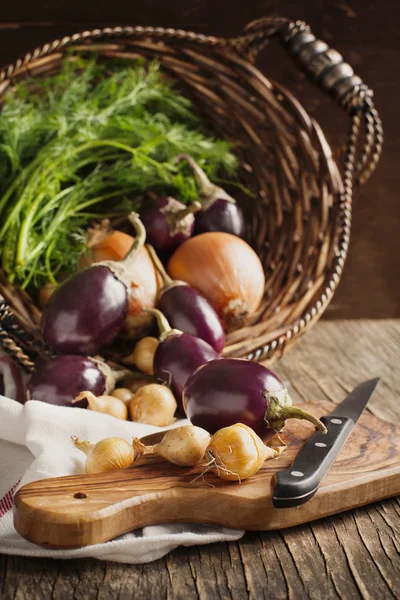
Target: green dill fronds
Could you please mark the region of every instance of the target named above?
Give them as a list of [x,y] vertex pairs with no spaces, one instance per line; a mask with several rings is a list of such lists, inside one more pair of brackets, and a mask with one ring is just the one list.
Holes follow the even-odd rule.
[[74,271],[86,244],[85,227],[91,219],[127,214],[135,204],[137,196],[146,191],[174,195],[186,204],[197,198],[197,187],[186,164],[175,162],[175,156],[183,152],[192,155],[212,179],[235,176],[237,161],[226,141],[216,139],[206,132],[190,101],[179,93],[165,76],[156,62],[121,65],[104,64],[67,55],[60,73],[47,79],[32,79],[17,84],[7,92],[0,118],[0,258],[2,267],[10,278],[35,291],[49,280],[54,282],[66,274]]

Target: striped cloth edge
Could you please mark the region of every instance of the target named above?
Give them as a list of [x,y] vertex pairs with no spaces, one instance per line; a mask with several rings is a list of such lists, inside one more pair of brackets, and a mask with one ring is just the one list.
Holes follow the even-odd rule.
[[1,518],[11,509],[13,505],[13,501],[14,493],[19,483],[19,481],[14,484],[14,485],[0,500],[0,518]]

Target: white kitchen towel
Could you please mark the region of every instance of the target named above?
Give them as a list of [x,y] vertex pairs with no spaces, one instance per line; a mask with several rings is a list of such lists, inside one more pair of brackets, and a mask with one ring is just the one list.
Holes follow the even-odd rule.
[[[13,527],[12,498],[16,490],[26,483],[44,478],[84,473],[85,454],[73,447],[71,435],[94,442],[109,436],[120,436],[130,441],[133,435],[139,437],[161,430],[156,427],[130,422],[121,421],[109,416],[82,409],[54,406],[36,401],[30,401],[23,405],[8,397],[0,395],[0,553],[61,558],[94,557],[100,559],[135,564],[156,560],[180,545],[188,546],[213,542],[238,540],[245,531],[195,524],[180,524],[149,526],[124,535],[112,541],[73,550],[51,550],[34,545],[20,536]],[[8,361],[0,362],[0,377],[2,370],[5,384],[5,394],[15,398],[15,377],[7,377]],[[183,419],[173,425],[188,424]]]

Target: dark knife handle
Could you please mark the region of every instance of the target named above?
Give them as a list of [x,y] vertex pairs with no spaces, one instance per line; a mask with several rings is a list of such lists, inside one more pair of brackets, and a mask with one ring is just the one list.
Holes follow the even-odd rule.
[[327,434],[317,432],[309,438],[298,453],[294,462],[290,468],[277,472],[272,479],[273,492],[273,505],[277,508],[287,508],[300,505],[312,498],[338,455],[354,426],[354,422],[346,417],[328,416],[320,418],[328,430]]

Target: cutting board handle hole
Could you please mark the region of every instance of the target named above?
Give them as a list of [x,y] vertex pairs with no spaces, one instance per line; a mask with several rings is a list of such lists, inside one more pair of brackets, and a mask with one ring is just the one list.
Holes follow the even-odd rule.
[[83,499],[87,498],[87,494],[81,492],[77,492],[73,494],[73,497],[77,499]]

